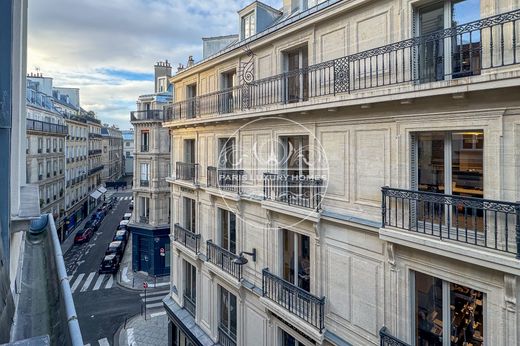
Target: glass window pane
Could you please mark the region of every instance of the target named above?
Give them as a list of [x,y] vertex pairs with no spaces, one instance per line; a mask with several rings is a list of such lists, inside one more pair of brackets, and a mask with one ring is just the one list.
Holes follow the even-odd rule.
[[294,264],[294,234],[289,231],[284,229],[283,232],[283,278],[289,282],[294,283],[295,281],[294,275],[295,271]]
[[428,275],[416,272],[415,275],[415,302],[416,346],[441,346],[443,337],[443,306],[442,301],[443,297],[442,290],[442,280]]
[[229,236],[229,248],[228,250],[233,253],[236,253],[237,249],[236,248],[236,218],[235,214],[231,213],[229,213],[230,217]]
[[298,286],[306,291],[310,291],[310,237],[303,235],[298,235],[298,255]]
[[482,346],[483,342],[484,323],[483,318],[483,293],[464,286],[450,283],[450,308],[451,326],[450,337],[451,345],[461,346],[465,345]]

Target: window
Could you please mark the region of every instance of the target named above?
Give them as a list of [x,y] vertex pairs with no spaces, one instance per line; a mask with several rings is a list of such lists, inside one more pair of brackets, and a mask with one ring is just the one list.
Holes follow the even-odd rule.
[[38,153],[42,153],[43,151],[43,139],[42,137],[38,137]]
[[149,170],[150,166],[149,163],[141,163],[140,166],[140,175],[141,185],[146,184],[147,187],[149,183]]
[[235,142],[235,138],[219,138],[218,167],[220,169],[229,169],[234,168],[235,164],[236,147]]
[[57,139],[53,139],[53,151],[56,152],[57,150]]
[[[428,82],[442,80],[446,77],[456,78],[480,73],[480,62],[481,38],[478,30],[470,33],[433,41],[421,45],[418,52],[418,76],[420,82]],[[417,35],[426,35],[441,30],[446,29],[480,19],[480,0],[447,0],[424,6],[417,9]]]
[[130,142],[126,142],[125,145],[125,146],[129,147],[130,146]]
[[196,221],[196,216],[195,212],[196,212],[195,200],[185,197],[183,198],[184,204],[184,227],[190,231],[194,233],[195,233],[196,227],[195,229]]
[[[289,72],[289,75],[285,79],[285,99],[287,103],[291,103],[305,101],[308,99],[308,73],[301,70],[308,67],[308,49],[306,45],[297,49],[285,52],[284,57],[284,66],[285,72]],[[301,73],[294,73],[300,69]]]
[[139,197],[139,202],[140,200],[139,207],[139,215],[141,218],[145,218],[148,219],[149,217],[149,206],[150,202],[149,198],[145,197]]
[[237,301],[236,296],[232,294],[221,286],[219,286],[220,294],[220,300],[219,304],[220,308],[219,331],[219,342],[224,345],[236,344],[237,324]]
[[184,270],[185,278],[184,285],[185,283],[184,296],[184,307],[191,313],[193,317],[195,317],[196,311],[196,268],[188,262],[184,260]]
[[254,11],[242,17],[242,27],[243,39],[246,39],[252,36],[256,33],[256,26],[255,21],[256,23],[255,17],[255,13]]
[[284,229],[282,230],[283,246],[283,278],[297,286],[307,291],[310,291],[310,237]]
[[185,140],[184,141],[184,162],[186,163],[190,163],[194,164],[195,162],[195,140],[193,139],[187,139]]
[[131,152],[129,151],[126,152],[126,157],[129,158],[131,157]]
[[236,218],[235,214],[227,210],[222,209],[218,208],[218,215],[219,235],[220,247],[221,247],[231,252],[236,254]]
[[[484,133],[480,130],[472,131],[448,132],[433,132],[417,133],[412,135],[412,188],[422,191],[473,197],[484,198],[484,179],[483,175],[484,159]],[[446,219],[445,222],[451,221],[453,225],[465,224],[472,229],[484,232],[484,224],[482,211],[455,205],[452,210],[433,210],[417,205],[417,218],[422,221]]]
[[483,346],[484,324],[483,314],[484,294],[478,291],[462,285],[451,283],[429,275],[415,272],[413,276],[414,292],[413,302],[414,306],[415,344],[419,346],[466,345]]
[[187,118],[192,118],[196,117],[197,113],[196,104],[197,88],[196,84],[193,84],[186,87],[187,107]]
[[281,342],[280,345],[285,346],[304,346],[305,344],[301,342],[296,338],[291,335],[284,330],[282,329],[280,329]]
[[219,105],[219,112],[224,114],[226,113],[230,113],[234,111],[234,92],[233,88],[235,84],[236,75],[236,71],[232,70],[221,74],[221,90],[225,92],[220,92],[219,101],[218,99]]
[[[147,131],[141,131],[141,152],[148,152],[149,150],[149,132]],[[106,150],[106,147],[105,148]]]
[[308,165],[309,161],[309,140],[308,136],[290,136],[286,137],[280,137],[279,158],[280,166],[279,168],[285,173],[290,176],[307,176],[309,173],[309,169]]

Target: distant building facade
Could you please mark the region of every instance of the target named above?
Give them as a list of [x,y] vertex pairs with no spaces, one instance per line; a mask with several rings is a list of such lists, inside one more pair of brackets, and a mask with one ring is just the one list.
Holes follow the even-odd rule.
[[170,173],[170,142],[168,130],[162,126],[164,115],[162,108],[171,102],[172,94],[168,79],[171,75],[171,65],[167,62],[160,62],[155,65],[155,93],[140,96],[137,102],[138,110],[131,113],[131,122],[134,127],[134,138],[135,144],[133,185],[134,207],[133,215],[129,227],[132,232],[132,266],[134,271],[144,271],[151,275],[168,275],[170,271],[170,240],[169,236],[171,209],[168,184],[165,179]]
[[133,175],[134,171],[134,154],[135,148],[134,129],[128,130],[122,130],[123,141],[123,145],[124,167],[124,175],[129,176]]
[[102,161],[103,165],[102,176],[101,175],[102,182],[113,181],[119,180],[123,174],[123,139],[121,131],[114,126],[110,127],[105,126],[101,128],[102,144]]

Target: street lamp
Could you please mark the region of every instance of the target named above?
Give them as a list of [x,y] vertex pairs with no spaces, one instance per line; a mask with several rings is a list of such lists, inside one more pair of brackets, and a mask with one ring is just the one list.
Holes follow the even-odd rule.
[[247,255],[252,256],[253,263],[254,262],[256,262],[256,248],[253,248],[252,252],[248,252],[242,251],[237,258],[232,261],[235,264],[240,265],[244,265],[249,262],[248,261],[243,255]]

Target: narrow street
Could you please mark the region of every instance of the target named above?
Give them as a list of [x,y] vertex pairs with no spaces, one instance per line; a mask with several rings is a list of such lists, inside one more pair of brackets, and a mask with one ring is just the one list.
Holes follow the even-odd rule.
[[[89,242],[71,247],[64,255],[66,268],[70,278],[70,283],[85,344],[96,345],[114,345],[114,335],[118,329],[125,321],[140,313],[144,308],[143,295],[140,291],[128,289],[117,284],[116,274],[98,274],[98,268],[103,258],[105,251],[112,239],[118,225],[124,214],[128,210],[128,206],[131,200],[131,192],[117,192],[113,194],[119,200],[103,220],[98,230]],[[162,302],[153,300],[154,295],[161,299],[165,294],[162,289],[158,288],[150,291],[150,299],[146,307],[149,313],[162,309]],[[129,251],[131,243],[128,243],[125,251]]]

